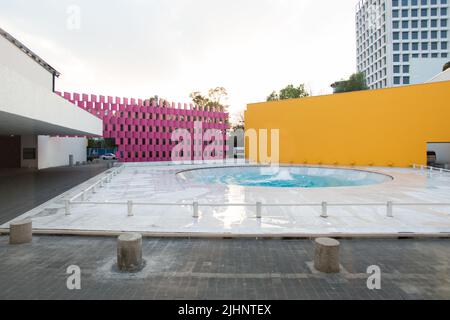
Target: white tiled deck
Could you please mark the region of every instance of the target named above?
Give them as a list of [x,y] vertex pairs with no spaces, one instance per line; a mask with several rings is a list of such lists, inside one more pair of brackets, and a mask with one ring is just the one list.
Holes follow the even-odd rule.
[[[329,217],[325,219],[320,217],[321,207],[263,207],[261,220],[256,219],[256,207],[200,207],[200,219],[194,219],[192,206],[151,207],[147,206],[137,206],[133,207],[134,217],[127,216],[127,205],[72,205],[70,217],[65,215],[63,199],[74,195],[96,180],[92,180],[29,212],[18,218],[32,217],[35,230],[110,231],[114,232],[129,231],[152,233],[235,235],[281,235],[286,236],[340,234],[380,235],[402,233],[416,233],[429,234],[450,233],[450,207],[428,206],[394,207],[394,218],[387,217],[386,207],[330,207],[328,211]],[[356,168],[387,174],[393,177],[393,180],[382,184],[369,186],[311,189],[286,189],[232,186],[219,184],[207,185],[181,179],[175,174],[183,170],[200,167],[199,165],[135,165],[131,164],[96,194],[90,194],[85,200],[98,202],[109,201],[128,201],[141,202],[191,204],[196,201],[202,204],[233,203],[293,204],[298,203],[320,203],[324,201],[332,203],[384,203],[391,201],[405,203],[450,203],[450,173],[441,174],[437,173],[430,177],[427,173],[412,169],[384,168]],[[0,228],[8,228],[7,223]],[[201,165],[207,167],[213,165]]]

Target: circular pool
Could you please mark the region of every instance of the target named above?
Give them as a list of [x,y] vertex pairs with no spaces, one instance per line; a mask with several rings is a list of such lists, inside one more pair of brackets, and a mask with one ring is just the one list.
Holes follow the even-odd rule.
[[371,185],[384,183],[392,180],[392,177],[382,174],[360,170],[331,168],[299,167],[274,167],[252,166],[244,166],[240,167],[220,167],[188,170],[177,173],[180,178],[189,181],[211,184],[217,184],[234,185],[250,187],[296,188],[316,188],[339,187],[347,187]]

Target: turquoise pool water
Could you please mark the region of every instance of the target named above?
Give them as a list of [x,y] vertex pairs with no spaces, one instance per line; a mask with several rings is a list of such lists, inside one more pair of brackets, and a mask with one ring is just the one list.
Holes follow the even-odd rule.
[[220,168],[197,169],[182,172],[178,174],[184,179],[193,180],[200,183],[234,185],[250,187],[294,188],[312,188],[345,187],[371,185],[386,182],[393,179],[388,176],[372,172],[353,170],[326,168],[298,167],[282,167],[278,168],[258,167],[224,167]]

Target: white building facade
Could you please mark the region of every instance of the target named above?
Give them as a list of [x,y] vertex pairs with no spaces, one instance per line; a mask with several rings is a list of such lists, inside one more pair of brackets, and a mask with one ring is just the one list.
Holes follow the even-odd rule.
[[412,84],[423,83],[442,71],[444,64],[450,60],[449,34],[450,34],[449,0],[363,0],[358,3],[356,13],[357,59],[357,71],[365,73],[368,86],[373,89]]
[[77,162],[86,161],[87,136],[102,136],[102,121],[94,116],[63,99],[54,92],[55,78],[59,76],[58,72],[15,38],[0,27],[0,168],[34,168],[41,169],[69,165],[70,161]]

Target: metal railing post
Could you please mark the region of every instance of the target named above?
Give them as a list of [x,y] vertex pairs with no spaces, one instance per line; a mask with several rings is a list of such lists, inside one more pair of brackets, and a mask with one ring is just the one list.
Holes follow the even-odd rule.
[[65,200],[65,215],[67,216],[71,215],[70,208],[70,200]]
[[133,201],[129,200],[128,202],[127,200],[128,215],[129,217],[134,216],[133,211]]
[[321,216],[323,218],[328,218],[328,203],[326,202],[322,202],[321,207],[322,207],[322,211]]
[[194,202],[193,205],[193,217],[195,218],[199,218],[199,204],[198,202]]
[[257,202],[256,205],[256,217],[257,219],[261,219],[262,217],[262,204],[261,202]]
[[387,204],[387,217],[391,218],[395,217],[393,215],[393,203],[392,201],[388,201]]

